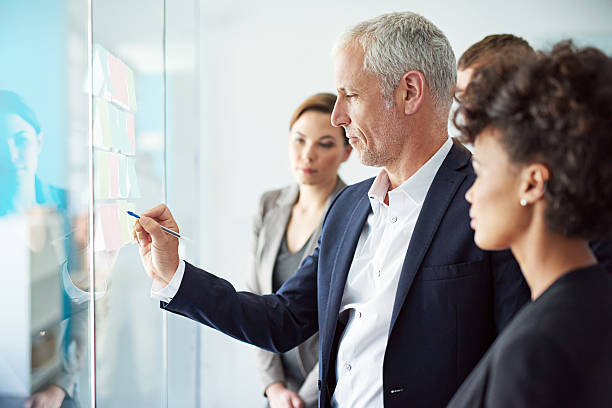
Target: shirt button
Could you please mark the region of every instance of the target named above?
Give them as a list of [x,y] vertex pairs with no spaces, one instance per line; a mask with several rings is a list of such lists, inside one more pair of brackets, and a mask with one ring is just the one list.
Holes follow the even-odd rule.
[[349,363],[345,363],[344,366],[344,367],[346,371],[350,371],[352,367],[351,366]]
[[379,269],[377,272],[377,277],[381,277],[382,271]]
[[357,314],[357,318],[361,318],[362,317],[362,313],[359,311],[357,311],[356,316]]
[[391,223],[395,223],[397,221],[397,217],[395,216],[394,216],[390,218],[391,222]]

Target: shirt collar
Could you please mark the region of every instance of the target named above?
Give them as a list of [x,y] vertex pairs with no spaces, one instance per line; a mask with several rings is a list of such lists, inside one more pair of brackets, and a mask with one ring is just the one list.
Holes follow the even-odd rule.
[[[407,180],[395,189],[389,193],[391,201],[393,195],[407,194],[411,201],[419,205],[423,203],[435,176],[451,148],[453,143],[450,137],[445,142],[432,157]],[[368,192],[368,196],[373,210],[376,214],[379,205],[384,204],[384,200],[389,188],[390,183],[388,175],[384,167],[377,176]]]

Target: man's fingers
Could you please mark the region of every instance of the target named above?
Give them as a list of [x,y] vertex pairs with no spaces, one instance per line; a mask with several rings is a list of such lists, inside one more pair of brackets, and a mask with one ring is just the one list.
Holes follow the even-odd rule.
[[151,238],[149,234],[145,231],[143,230],[135,233],[136,237],[136,238],[140,246],[145,246],[151,242]]
[[164,204],[159,204],[151,209],[146,211],[141,214],[141,216],[148,217],[153,219],[162,225],[178,232],[178,227],[168,207]]
[[141,232],[137,230],[136,232],[138,239],[146,244],[149,238],[149,236],[152,241],[154,239],[161,240],[165,238],[164,234],[165,234],[161,228],[160,224],[153,219],[146,216],[141,216],[137,223],[145,230]]

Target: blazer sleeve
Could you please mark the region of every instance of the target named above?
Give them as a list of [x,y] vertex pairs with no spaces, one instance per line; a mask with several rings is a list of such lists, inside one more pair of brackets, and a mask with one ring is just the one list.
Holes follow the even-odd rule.
[[[246,285],[248,290],[257,294],[262,294],[263,291],[259,284],[258,276],[260,272],[258,269],[257,254],[257,249],[260,238],[260,233],[265,213],[265,195],[262,195],[257,212],[253,218],[251,242],[251,249],[249,257],[249,266]],[[262,392],[265,396],[265,391],[272,383],[285,381],[284,371],[280,355],[261,349],[254,349],[253,352],[263,388]]]
[[492,285],[493,283],[493,306],[495,322],[498,334],[502,331],[515,315],[530,298],[530,290],[526,282],[523,277],[518,264],[508,249],[503,251],[498,251],[490,252],[491,269],[493,274]]
[[160,302],[161,307],[171,312],[185,316],[222,332],[232,337],[267,350],[279,353],[285,352],[302,343],[318,330],[317,301],[317,267],[319,251],[317,247],[312,256],[307,257],[295,274],[285,282],[276,294],[258,295],[248,292],[239,292],[227,281],[185,262],[185,271],[181,285],[177,293],[170,303]]

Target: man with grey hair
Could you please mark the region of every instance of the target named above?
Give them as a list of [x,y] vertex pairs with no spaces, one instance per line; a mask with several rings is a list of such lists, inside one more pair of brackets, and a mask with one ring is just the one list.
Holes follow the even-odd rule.
[[529,297],[528,289],[510,252],[484,252],[474,245],[465,193],[475,179],[468,151],[447,136],[447,121],[456,79],[455,60],[448,40],[436,26],[416,13],[389,13],[353,26],[339,40],[334,51],[334,73],[338,96],[331,123],[345,128],[351,144],[364,165],[383,167],[377,177],[348,187],[337,196],[326,215],[318,248],[275,294],[262,296],[236,291],[230,283],[179,259],[177,240],[161,231],[161,226],[179,230],[168,208],[162,204],[145,213],[133,228],[146,270],[153,281],[152,295],[160,299],[162,308],[191,318],[244,341],[275,352],[286,352],[319,331],[319,407],[443,407],[504,326]]

